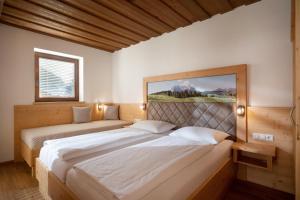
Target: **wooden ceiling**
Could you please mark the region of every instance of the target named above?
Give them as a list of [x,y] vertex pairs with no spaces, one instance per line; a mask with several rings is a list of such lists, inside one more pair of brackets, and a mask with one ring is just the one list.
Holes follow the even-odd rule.
[[[197,21],[202,21],[211,17],[217,14],[222,14],[243,5],[248,5],[257,2],[258,0],[0,0],[0,22],[67,40],[111,52],[115,51],[146,40],[191,24]],[[4,5],[1,14],[1,4],[4,1]]]

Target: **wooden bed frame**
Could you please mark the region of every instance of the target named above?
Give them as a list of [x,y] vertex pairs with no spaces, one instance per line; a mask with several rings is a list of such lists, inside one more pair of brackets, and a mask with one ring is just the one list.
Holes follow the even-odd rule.
[[15,105],[14,108],[14,161],[17,162],[25,160],[27,164],[31,167],[33,177],[35,174],[35,158],[39,156],[40,149],[31,149],[22,141],[21,136],[21,130],[24,129],[55,125],[72,123],[72,106],[90,106],[92,109],[92,119],[93,121],[101,119],[103,113],[98,110],[96,104],[90,104],[82,102],[57,102],[55,103],[37,103],[30,105]]
[[[146,92],[148,83],[153,82],[167,80],[172,80],[213,75],[222,75],[235,73],[237,76],[237,104],[247,106],[247,65],[237,65],[235,66],[224,67],[205,70],[201,70],[154,77],[149,77],[144,79],[144,102],[147,103],[147,99]],[[218,170],[203,183],[197,187],[197,188],[188,198],[189,200],[200,199],[206,199],[215,200],[222,199],[232,182],[236,177],[237,168],[232,159],[228,159]],[[66,185],[63,183],[37,159],[36,164],[36,172],[40,190],[45,199],[50,200],[78,200],[75,194],[68,189]],[[247,141],[247,112],[244,117],[237,117],[237,122],[236,137],[238,141]]]
[[[202,200],[206,199],[215,200],[220,200],[223,198],[231,184],[236,177],[236,165],[234,164],[232,159],[228,159],[227,161],[223,163],[219,169],[202,184],[186,199],[191,200]],[[47,178],[45,177],[45,174],[39,178],[45,178],[49,181],[47,182],[41,182],[45,184],[42,189],[40,186],[40,191],[41,191],[46,200],[79,200],[73,192],[63,183],[50,171]],[[45,171],[45,167],[40,164],[38,168],[37,166],[37,171]],[[48,188],[48,193],[46,194],[44,189],[44,188]],[[39,172],[37,172],[38,176]]]

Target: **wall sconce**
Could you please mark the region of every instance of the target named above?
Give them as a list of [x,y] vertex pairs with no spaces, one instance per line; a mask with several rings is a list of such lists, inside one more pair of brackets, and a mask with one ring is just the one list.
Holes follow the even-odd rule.
[[98,102],[97,107],[98,111],[101,111],[103,108],[103,104],[99,103]]
[[240,116],[244,116],[245,114],[245,106],[241,105],[240,104],[237,108],[237,115]]
[[145,103],[141,103],[139,106],[140,109],[144,111],[146,110],[146,104]]

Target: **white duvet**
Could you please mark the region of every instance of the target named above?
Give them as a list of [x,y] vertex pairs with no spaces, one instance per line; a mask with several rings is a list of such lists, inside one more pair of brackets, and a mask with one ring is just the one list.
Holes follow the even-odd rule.
[[[98,193],[106,199],[110,200],[114,199],[131,200],[140,199],[160,184],[175,174],[213,149],[213,145],[204,145],[198,142],[174,136],[166,136],[155,140],[132,146],[116,151],[84,161],[75,165],[72,170],[77,174],[78,180],[89,183],[96,186]],[[86,198],[79,193],[76,193],[81,200]],[[67,178],[67,184],[72,184],[71,182],[69,183]]]
[[60,159],[66,161],[96,153],[100,156],[102,151],[103,154],[108,152],[135,144],[158,138],[160,136],[151,133],[151,132],[139,129],[129,128],[120,129],[96,133],[77,136],[66,138],[45,141],[39,157],[42,162],[51,170],[53,164],[55,160]]

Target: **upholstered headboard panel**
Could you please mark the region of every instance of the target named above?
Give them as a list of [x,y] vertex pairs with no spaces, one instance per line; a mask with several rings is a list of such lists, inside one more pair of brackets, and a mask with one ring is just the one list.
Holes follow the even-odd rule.
[[147,108],[147,118],[150,120],[160,120],[169,122],[174,124],[178,127],[191,126],[195,126],[206,127],[215,129],[223,131],[229,134],[235,138],[236,136],[236,116],[234,110],[235,103],[204,103],[196,102],[198,103],[178,102],[157,102],[149,102]]

